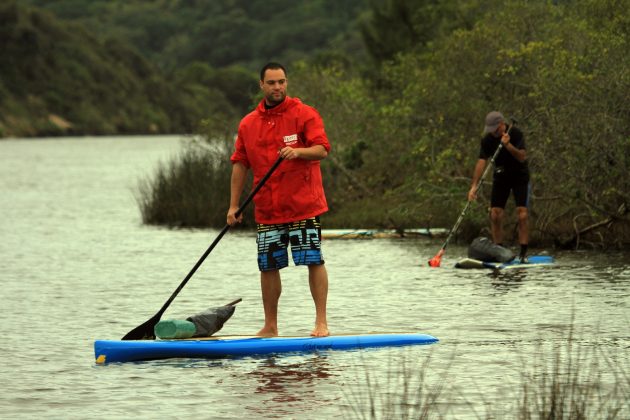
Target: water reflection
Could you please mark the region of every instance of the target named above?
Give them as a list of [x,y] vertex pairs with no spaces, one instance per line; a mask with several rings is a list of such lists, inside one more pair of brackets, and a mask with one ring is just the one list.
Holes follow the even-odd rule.
[[[309,358],[302,356],[298,358],[296,363],[287,363],[286,358],[275,356],[271,356],[263,360],[255,371],[249,373],[249,376],[255,378],[258,384],[255,391],[256,393],[269,394],[273,400],[282,401],[297,401],[305,398],[319,379],[329,379],[332,375],[326,356],[321,354],[317,354]],[[296,386],[303,388],[301,393],[297,396],[295,393]]]
[[325,353],[316,353],[311,355],[300,355],[299,357],[271,356],[261,359],[256,369],[246,374],[256,385],[254,393],[263,399],[257,399],[257,405],[247,408],[258,415],[270,416],[270,413],[280,416],[281,411],[289,406],[303,406],[310,412],[314,407],[335,399],[334,394],[317,391],[326,386],[330,381],[336,375],[330,365]]
[[527,278],[527,271],[515,269],[510,271],[498,270],[493,270],[486,275],[491,279],[490,285],[500,294],[504,294],[519,288]]

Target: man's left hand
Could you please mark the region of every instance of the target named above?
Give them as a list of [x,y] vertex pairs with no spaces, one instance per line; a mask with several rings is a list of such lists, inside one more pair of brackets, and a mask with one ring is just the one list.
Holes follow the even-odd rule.
[[300,157],[300,149],[298,148],[293,148],[288,146],[283,148],[279,151],[279,154],[282,158],[286,160],[290,160],[295,159]]

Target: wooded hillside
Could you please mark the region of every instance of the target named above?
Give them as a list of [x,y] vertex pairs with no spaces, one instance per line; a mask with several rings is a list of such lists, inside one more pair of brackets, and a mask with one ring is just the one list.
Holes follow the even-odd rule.
[[257,89],[257,69],[268,60],[290,61],[326,52],[329,47],[342,48],[353,42],[347,35],[351,30],[361,0],[315,1],[304,4],[287,1],[140,1],[68,0],[48,1],[10,0],[0,5],[0,113],[0,136],[41,136],[67,134],[194,133],[202,119],[210,115],[240,115],[249,109]]

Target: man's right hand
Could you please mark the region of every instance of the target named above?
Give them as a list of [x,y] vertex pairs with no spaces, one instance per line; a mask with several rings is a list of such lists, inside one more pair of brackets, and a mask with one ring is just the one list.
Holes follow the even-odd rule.
[[477,190],[474,185],[469,191],[468,194],[468,201],[473,201],[477,199]]
[[234,225],[242,222],[243,218],[243,214],[241,213],[237,219],[235,216],[236,212],[238,211],[238,207],[230,207],[227,214],[227,224],[231,226],[235,226]]

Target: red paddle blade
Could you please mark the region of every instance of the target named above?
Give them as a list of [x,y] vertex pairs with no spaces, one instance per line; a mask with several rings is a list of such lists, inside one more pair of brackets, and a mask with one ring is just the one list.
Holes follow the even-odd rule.
[[441,262],[441,258],[444,253],[444,249],[441,249],[433,258],[428,261],[428,263],[430,267],[440,267]]

